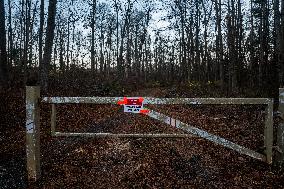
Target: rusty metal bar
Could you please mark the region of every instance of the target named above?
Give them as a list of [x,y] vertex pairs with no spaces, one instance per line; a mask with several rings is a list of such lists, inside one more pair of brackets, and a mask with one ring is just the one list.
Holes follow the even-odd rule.
[[[271,99],[265,98],[160,98],[144,97],[143,96],[144,100],[143,104],[158,104],[162,105],[171,104],[221,104],[225,105],[232,104],[269,104],[270,100]],[[83,103],[104,104],[117,104],[118,101],[123,100],[123,97],[44,97],[41,102],[48,103],[52,103],[56,104],[65,103]]]
[[129,134],[119,133],[118,134],[112,133],[71,133],[59,132],[55,132],[55,135],[53,136],[62,137],[82,137],[107,138],[105,137],[112,138],[191,138],[196,136],[189,134],[175,134],[153,133],[147,134],[146,132],[145,134],[139,133],[133,133]]
[[184,123],[179,120],[174,119],[170,117],[155,111],[151,110],[149,114],[147,115],[150,117],[158,120],[175,127],[183,130],[197,136],[208,140],[221,145],[228,148],[236,151],[240,153],[241,154],[247,155],[262,161],[266,161],[266,156],[244,147],[227,140],[218,136],[209,133],[205,131],[192,126],[188,124]]
[[28,179],[36,181],[40,176],[40,112],[39,105],[40,91],[40,87],[31,86],[27,86],[26,89],[26,149],[27,161]]

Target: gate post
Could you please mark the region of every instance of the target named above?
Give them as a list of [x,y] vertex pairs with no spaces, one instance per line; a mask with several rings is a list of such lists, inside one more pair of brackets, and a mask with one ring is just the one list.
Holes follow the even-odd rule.
[[26,86],[26,148],[28,179],[31,180],[36,181],[40,176],[40,114],[39,105],[40,91],[40,87],[36,86]]
[[266,154],[266,162],[270,164],[272,163],[272,155],[273,137],[273,99],[271,99],[267,105],[266,110],[265,124],[264,135],[264,143],[266,148],[265,152]]
[[280,165],[283,165],[284,161],[284,88],[279,88],[279,105],[278,110],[280,113],[281,120],[280,121],[277,130],[277,143],[280,151],[280,155],[278,160]]
[[55,132],[56,122],[56,108],[55,104],[52,104],[51,120],[51,136],[55,136]]

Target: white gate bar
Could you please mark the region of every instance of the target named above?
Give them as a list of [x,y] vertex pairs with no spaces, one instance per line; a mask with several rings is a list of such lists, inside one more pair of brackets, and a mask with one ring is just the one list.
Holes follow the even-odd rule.
[[58,137],[62,136],[63,137],[95,137],[102,138],[106,137],[113,138],[189,138],[196,137],[196,136],[189,134],[170,134],[158,133],[148,134],[134,133],[129,134],[119,133],[118,134],[112,133],[73,133],[59,132],[55,132],[54,136]]
[[[224,104],[222,105],[231,104],[269,104],[272,100],[268,98],[159,98],[147,97],[143,97],[144,99],[143,104],[165,104],[163,105],[170,104]],[[123,100],[124,97],[43,97],[42,102],[54,104],[67,103],[77,103],[75,104],[82,103],[105,104],[117,104],[118,101]],[[129,98],[138,98],[136,97],[126,97]]]
[[247,155],[262,161],[266,161],[266,156],[262,154],[256,152],[247,148],[234,143],[218,136],[209,133],[205,131],[192,126],[188,124],[184,123],[179,120],[174,119],[161,113],[151,110],[150,111],[147,115],[152,118],[159,120],[174,127],[178,128],[193,134],[199,137],[201,137],[208,140],[221,145],[228,148],[236,151],[240,153],[241,154]]

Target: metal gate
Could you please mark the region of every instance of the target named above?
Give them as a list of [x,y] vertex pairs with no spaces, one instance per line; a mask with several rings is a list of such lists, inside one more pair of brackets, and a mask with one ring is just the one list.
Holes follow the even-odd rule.
[[118,101],[123,100],[124,97],[46,97],[40,98],[40,88],[35,86],[26,87],[26,115],[27,119],[26,122],[27,144],[27,166],[29,179],[37,180],[40,176],[40,132],[39,128],[40,126],[39,103],[48,103],[52,105],[51,122],[51,132],[52,136],[78,137],[78,136],[85,137],[136,137],[140,138],[151,137],[166,137],[170,138],[198,136],[238,152],[254,158],[271,164],[272,160],[273,132],[273,99],[265,98],[160,98],[144,97],[144,104],[171,105],[176,105],[189,104],[193,105],[202,104],[210,104],[233,105],[231,104],[243,105],[247,104],[252,105],[260,105],[258,104],[266,105],[265,116],[264,138],[265,154],[262,154],[215,135],[209,133],[205,131],[182,122],[180,120],[174,119],[168,116],[152,110],[149,110],[148,116],[180,129],[187,132],[189,134],[128,134],[120,133],[122,134],[104,133],[70,133],[56,132],[56,104],[78,104],[82,103],[93,104],[117,104]]

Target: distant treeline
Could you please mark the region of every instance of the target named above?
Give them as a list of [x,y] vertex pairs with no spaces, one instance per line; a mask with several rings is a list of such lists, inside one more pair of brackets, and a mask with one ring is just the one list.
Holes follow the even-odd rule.
[[141,81],[180,82],[197,81],[202,83],[213,82],[217,84],[227,91],[239,90],[243,88],[253,88],[277,92],[278,87],[284,85],[284,1],[253,0],[249,1],[235,0],[146,0],[142,1],[132,0],[110,0],[106,1],[92,0],[70,0],[66,1],[48,0],[20,0],[16,1],[6,0],[0,3],[0,48],[1,64],[0,68],[1,80],[4,85],[10,80],[13,70],[20,70],[18,77],[25,85],[29,76],[29,70],[35,68],[39,72],[38,82],[43,88],[47,88],[49,74],[53,72],[63,75],[76,68],[84,68],[92,72],[94,76],[101,75],[106,79],[116,77],[118,81],[124,81],[130,78],[135,78]]

